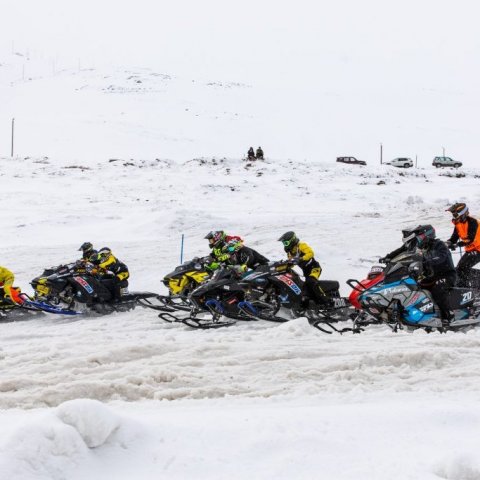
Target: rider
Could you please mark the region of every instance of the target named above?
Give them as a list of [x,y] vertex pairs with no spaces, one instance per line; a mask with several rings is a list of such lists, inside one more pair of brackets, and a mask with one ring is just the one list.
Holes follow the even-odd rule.
[[385,256],[379,259],[379,263],[388,263],[394,258],[402,253],[407,252],[413,253],[417,249],[417,244],[415,230],[417,227],[413,228],[407,228],[402,231],[402,246],[394,250]]
[[304,298],[302,302],[302,308],[306,308],[310,298],[320,305],[325,305],[328,301],[327,297],[319,285],[318,280],[322,270],[319,262],[315,260],[313,250],[307,243],[300,241],[293,231],[288,231],[277,240],[283,243],[284,249],[287,254],[289,260],[296,264],[301,268],[305,278],[305,282],[303,288],[303,294]]
[[244,246],[241,240],[232,239],[222,248],[222,252],[228,255],[228,263],[236,267],[236,271],[239,273],[243,273],[250,269],[255,269],[261,265],[266,265],[270,262],[268,259],[252,248]]
[[16,304],[23,303],[18,295],[18,291],[13,287],[14,278],[14,274],[8,269],[4,267],[0,266],[0,301],[7,301],[7,303],[11,303]]
[[107,247],[104,247],[98,251],[97,258],[95,262],[96,268],[92,271],[109,290],[113,293],[115,302],[121,300],[122,294],[128,287],[129,272],[127,266],[113,255],[111,249]]
[[423,274],[419,283],[421,287],[430,291],[435,302],[439,306],[442,322],[447,325],[454,319],[454,313],[449,309],[448,300],[448,289],[454,286],[456,281],[456,273],[451,254],[444,242],[436,238],[435,229],[430,225],[420,225],[411,233],[415,234],[416,244],[423,254]]
[[223,230],[219,231],[210,231],[204,238],[209,240],[209,246],[212,251],[209,257],[210,263],[205,266],[209,269],[213,270],[217,269],[221,263],[228,261],[229,255],[222,251],[223,247],[229,242],[233,240],[242,241],[242,239],[238,236],[230,236],[226,234]]
[[84,242],[78,250],[83,252],[82,253],[82,260],[85,261],[90,261],[92,257],[96,252],[93,248],[93,246],[91,242]]
[[454,225],[454,230],[449,240],[446,242],[448,247],[453,250],[458,246],[465,246],[465,252],[458,263],[456,268],[459,278],[459,286],[467,286],[469,274],[473,266],[480,262],[480,232],[478,220],[470,216],[468,206],[464,203],[455,203],[445,211],[451,212],[452,216],[452,222]]

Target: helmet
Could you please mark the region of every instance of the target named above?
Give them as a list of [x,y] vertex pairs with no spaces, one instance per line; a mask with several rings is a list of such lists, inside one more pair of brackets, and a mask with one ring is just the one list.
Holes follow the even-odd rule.
[[436,237],[435,230],[431,225],[419,225],[413,232],[415,236],[417,246],[421,249],[427,248]]
[[111,249],[108,247],[102,247],[98,252],[97,258],[100,264],[101,263],[102,263],[108,259],[108,258],[112,253]]
[[84,242],[78,250],[78,251],[82,251],[84,255],[89,252],[93,251],[93,246],[91,242]]
[[455,223],[465,222],[468,215],[469,215],[469,211],[467,205],[464,203],[455,203],[450,207],[445,211],[447,211],[451,212],[453,217],[453,223],[457,224]]
[[239,249],[243,247],[243,243],[239,240],[233,239],[226,243],[222,248],[222,252],[230,254],[232,254],[239,250]]
[[226,233],[223,231],[210,231],[204,238],[209,240],[209,247],[213,249],[215,247],[219,247],[224,242],[226,237]]
[[294,246],[298,244],[299,240],[296,236],[296,235],[293,231],[289,231],[285,233],[277,240],[282,242],[286,251],[288,251],[292,250]]
[[98,251],[94,249],[92,249],[88,254],[87,260],[92,263],[97,260],[98,256]]

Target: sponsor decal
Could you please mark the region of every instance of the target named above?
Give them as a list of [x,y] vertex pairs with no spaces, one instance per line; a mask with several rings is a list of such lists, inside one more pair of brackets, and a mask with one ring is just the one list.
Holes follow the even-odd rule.
[[298,295],[301,294],[301,290],[298,286],[289,276],[285,275],[279,275],[278,278],[284,283],[293,291]]
[[86,280],[81,277],[73,277],[74,280],[79,284],[89,293],[93,293],[93,289],[86,281]]

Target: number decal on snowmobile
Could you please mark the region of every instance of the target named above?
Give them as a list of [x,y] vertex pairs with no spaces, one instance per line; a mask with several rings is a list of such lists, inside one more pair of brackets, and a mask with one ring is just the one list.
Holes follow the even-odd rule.
[[78,283],[89,293],[93,293],[93,288],[81,277],[73,277],[74,280]]
[[279,275],[278,278],[284,283],[288,286],[289,286],[292,291],[294,291],[298,296],[301,292],[301,290],[296,283],[291,280],[288,276],[284,275]]
[[472,291],[470,291],[462,294],[463,299],[462,300],[461,304],[467,303],[468,302],[472,300]]

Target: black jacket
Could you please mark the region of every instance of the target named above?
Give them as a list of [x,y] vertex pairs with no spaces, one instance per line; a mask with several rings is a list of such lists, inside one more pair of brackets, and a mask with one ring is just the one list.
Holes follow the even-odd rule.
[[260,265],[264,265],[268,264],[269,260],[254,249],[244,246],[231,255],[229,262],[233,265],[240,265],[245,266],[249,269],[255,269]]
[[425,277],[424,282],[433,282],[451,275],[455,275],[455,269],[451,253],[445,243],[439,239],[433,240],[428,249],[423,251],[423,264]]

